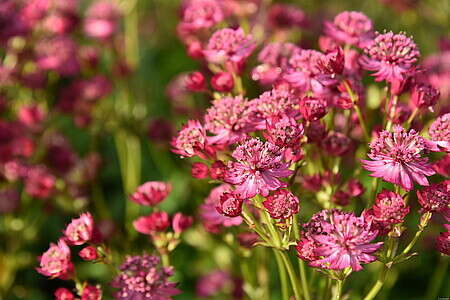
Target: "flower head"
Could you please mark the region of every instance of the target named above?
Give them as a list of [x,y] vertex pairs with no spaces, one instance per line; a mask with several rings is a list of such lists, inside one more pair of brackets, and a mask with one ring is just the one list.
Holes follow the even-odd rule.
[[369,57],[362,57],[361,63],[364,68],[371,71],[377,71],[373,75],[376,81],[380,81],[385,80],[391,83],[398,83],[403,81],[414,69],[414,65],[417,61],[420,55],[420,53],[414,41],[410,38],[401,33],[396,35],[392,32],[387,33],[381,34],[377,33],[376,38],[363,50]]
[[428,108],[432,109],[432,107],[436,104],[439,99],[440,95],[439,91],[432,86],[428,84],[422,83],[418,84],[416,84],[413,88],[411,96],[411,101],[414,106],[418,108]]
[[263,200],[263,205],[269,213],[272,218],[277,219],[286,219],[295,214],[298,213],[299,207],[299,199],[289,191],[284,189],[276,190],[271,196],[270,194],[264,202]]
[[231,276],[227,272],[220,270],[215,270],[201,277],[198,281],[196,285],[196,292],[197,296],[202,297],[212,297],[216,295],[223,289],[228,285],[232,285],[232,280]]
[[135,230],[143,234],[152,234],[156,232],[161,232],[166,230],[170,226],[169,215],[163,211],[158,212],[154,212],[147,216],[140,217],[133,222],[133,227],[134,225]]
[[435,173],[427,159],[421,156],[427,149],[427,142],[418,133],[413,130],[407,131],[400,126],[394,126],[394,132],[382,131],[376,139],[370,143],[371,152],[368,155],[373,161],[362,160],[363,167],[372,172],[371,176],[383,178],[386,181],[399,185],[407,190],[412,190],[414,181],[425,186],[429,185],[427,178]]
[[403,199],[400,195],[394,192],[388,190],[384,190],[378,194],[376,198],[375,203],[372,208],[372,214],[374,217],[374,222],[378,228],[383,229],[388,229],[394,224],[398,224],[403,222],[410,209],[406,204]]
[[84,26],[84,30],[87,36],[98,39],[105,40],[111,38],[118,28],[118,22],[119,14],[118,9],[114,6],[112,2],[108,1],[98,1],[93,3],[91,7],[87,10]]
[[217,211],[221,214],[228,217],[236,217],[240,215],[242,211],[243,200],[232,192],[224,192],[220,197],[219,203],[216,207]]
[[433,184],[430,186],[417,191],[417,196],[419,203],[425,211],[438,212],[444,212],[449,209],[450,201],[450,180],[447,180],[440,183]]
[[201,29],[208,28],[212,27],[223,20],[224,14],[220,5],[219,1],[215,0],[189,0],[184,8],[182,12],[182,20],[178,27],[181,32],[189,31],[187,32],[194,32]]
[[269,142],[263,142],[255,138],[251,138],[241,144],[233,151],[232,155],[238,162],[229,162],[227,172],[225,176],[225,181],[236,186],[235,193],[244,199],[251,198],[258,194],[267,196],[271,190],[276,190],[286,186],[286,183],[278,179],[289,176],[294,172],[288,169],[288,164],[283,162],[283,149]]
[[327,105],[326,101],[321,98],[312,97],[306,96],[308,97],[303,97],[300,101],[300,111],[303,117],[308,121],[316,121],[325,116],[327,112]]
[[327,136],[322,142],[322,146],[328,154],[332,155],[333,156],[342,156],[349,152],[351,148],[352,144],[352,140],[344,134],[339,132],[337,132],[331,131]]
[[102,298],[102,290],[97,286],[88,285],[83,288],[83,289],[81,297],[81,300],[101,300]]
[[305,232],[302,239],[296,247],[300,257],[310,262],[310,265],[314,267],[339,270],[351,267],[354,271],[358,271],[362,269],[361,263],[370,263],[377,259],[372,254],[380,248],[383,242],[371,243],[377,236],[377,231],[371,230],[371,219],[363,216],[357,217],[352,213],[343,212],[338,210],[324,210],[313,216],[310,222],[304,225]]
[[371,39],[373,34],[373,25],[371,20],[367,16],[360,12],[352,11],[344,11],[336,16],[332,22],[325,22],[324,26],[324,30],[326,35],[332,38],[339,43],[352,45],[360,47],[364,47]]
[[181,292],[176,287],[176,283],[169,282],[168,278],[173,275],[173,271],[172,267],[161,267],[159,257],[145,254],[141,256],[130,256],[126,257],[125,261],[120,267],[120,274],[112,281],[112,286],[120,290],[115,293],[115,299],[121,300],[144,299],[153,299],[157,300],[172,299],[172,296],[179,294]]
[[193,218],[189,216],[186,216],[179,212],[175,214],[172,219],[172,227],[175,233],[180,233],[182,232],[191,226],[193,222]]
[[439,116],[431,125],[428,132],[430,136],[432,141],[431,140],[430,146],[432,151],[439,151],[443,150],[450,153],[450,113],[446,113],[446,114]]
[[130,200],[139,204],[149,206],[154,206],[158,204],[168,197],[172,189],[172,184],[168,183],[156,181],[149,181],[139,186],[135,192],[130,196]]
[[37,57],[37,63],[40,68],[44,70],[51,70],[56,71],[62,75],[67,76],[73,75],[78,73],[80,68],[79,62],[77,58],[77,48],[75,43],[69,36],[56,36],[52,38],[46,39],[39,42],[36,47]]
[[304,133],[304,129],[302,124],[297,122],[294,118],[286,116],[279,117],[275,116],[267,120],[266,131],[267,132],[263,132],[264,137],[270,142],[280,147],[298,147],[302,138]]
[[93,246],[87,246],[77,253],[79,254],[79,255],[83,260],[90,261],[96,260],[99,256],[99,255],[96,248]]
[[172,141],[173,152],[183,157],[191,157],[197,155],[204,156],[207,151],[207,143],[206,132],[203,126],[198,121],[194,120],[189,120],[187,124],[182,128],[178,134]]
[[436,249],[440,252],[446,255],[450,255],[450,232],[448,231],[446,232],[444,232],[439,235],[436,240]]
[[55,300],[74,300],[75,298],[74,294],[69,290],[65,288],[59,288],[54,292]]
[[88,212],[80,215],[80,217],[72,220],[70,224],[68,224],[64,232],[65,238],[68,243],[74,245],[81,245],[92,239],[94,227],[94,222],[91,214]]
[[57,244],[51,243],[49,249],[39,258],[40,262],[40,267],[36,269],[41,274],[49,277],[54,278],[58,277],[63,279],[69,276],[73,269],[73,265],[71,261],[70,249],[63,239],[60,239]]

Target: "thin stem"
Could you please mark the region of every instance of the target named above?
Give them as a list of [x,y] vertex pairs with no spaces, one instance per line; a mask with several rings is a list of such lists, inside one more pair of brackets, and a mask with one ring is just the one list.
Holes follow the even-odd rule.
[[164,267],[169,267],[170,265],[170,261],[169,256],[166,252],[165,254],[161,254],[162,263]]
[[408,119],[406,123],[406,127],[410,127],[410,126],[412,122],[415,118],[417,115],[419,111],[419,108],[416,107],[411,115]]
[[299,289],[298,290],[297,281],[298,283],[297,277],[295,273],[292,265],[286,253],[279,251],[280,254],[283,261],[284,261],[291,283],[294,292],[295,298],[295,299],[300,300],[301,298],[301,293]]
[[277,250],[273,249],[275,256],[279,272],[279,276],[281,285],[282,293],[282,299],[285,300],[289,300],[289,294],[287,276],[283,261],[280,254]]
[[429,220],[431,219],[432,213],[428,212],[423,215],[422,214],[421,220],[419,225],[419,229],[411,241],[405,248],[402,253],[404,255],[408,254],[418,240],[421,235],[428,224]]
[[341,299],[343,284],[344,283],[343,280],[337,280],[337,286],[336,293],[334,298],[335,300],[339,300]]
[[382,270],[380,273],[378,278],[376,282],[369,292],[364,298],[363,300],[370,300],[375,299],[375,298],[383,286],[387,277],[388,271],[389,270],[386,265],[384,265]]
[[370,138],[366,124],[361,111],[358,105],[359,99],[358,100],[358,95],[354,93],[347,80],[344,80],[343,82],[348,94],[349,94],[351,100],[353,104],[353,108],[354,108],[357,114],[361,127],[363,130],[364,136],[366,141],[370,141]]
[[388,115],[388,119],[389,118],[386,126],[386,130],[389,131],[391,130],[393,124],[393,120],[395,116],[396,106],[397,108],[398,97],[397,95],[393,95],[390,102],[391,106],[390,105],[390,110]]
[[[310,300],[311,298],[310,297],[308,281],[306,275],[305,263],[302,259],[298,258],[298,264],[300,273],[300,277],[303,293],[305,300]],[[298,223],[298,216],[296,213],[293,217],[294,236],[297,241],[300,239],[300,235]]]

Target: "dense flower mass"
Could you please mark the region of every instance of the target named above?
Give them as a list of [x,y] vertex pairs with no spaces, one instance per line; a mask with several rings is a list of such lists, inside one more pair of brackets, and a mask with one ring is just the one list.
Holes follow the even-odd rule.
[[361,263],[369,263],[377,259],[372,254],[379,249],[383,243],[382,242],[370,243],[377,237],[378,231],[371,229],[372,220],[363,216],[357,217],[352,213],[348,213],[335,210],[327,211],[325,210],[318,213],[312,217],[310,222],[304,225],[304,235],[297,249],[301,258],[307,260],[311,266],[327,269],[334,269],[338,270],[350,267],[355,271],[362,270]]
[[233,151],[232,156],[238,161],[234,162],[229,162],[227,172],[225,177],[225,181],[236,186],[235,194],[244,199],[253,197],[258,194],[265,196],[271,191],[286,186],[286,183],[279,179],[290,176],[293,172],[288,169],[288,164],[283,161],[283,156],[282,149],[275,145],[269,142],[263,142],[259,139],[251,138],[241,144]]
[[205,153],[207,146],[207,141],[206,132],[203,126],[197,121],[190,120],[183,128],[178,134],[178,136],[174,138],[172,142],[173,152],[178,154],[184,157],[191,157],[195,155],[202,155]]
[[398,185],[407,190],[412,190],[414,181],[422,185],[430,185],[426,177],[435,174],[427,158],[421,156],[427,151],[427,142],[418,133],[413,130],[407,131],[400,126],[395,126],[393,132],[384,131],[380,133],[378,138],[371,142],[370,147],[371,149],[368,155],[373,161],[362,160],[363,167],[372,172],[371,176],[384,178],[384,180]]
[[414,41],[410,38],[401,33],[399,34],[394,34],[393,32],[383,33],[384,34],[377,33],[375,38],[363,51],[369,56],[361,58],[361,62],[364,68],[371,71],[376,71],[373,75],[377,81],[381,81],[385,80],[391,83],[391,84],[401,82],[407,78],[411,73],[420,55],[420,53]]
[[176,288],[176,283],[171,282],[167,279],[173,275],[173,269],[170,267],[159,267],[160,261],[159,257],[145,254],[141,256],[128,256],[120,267],[120,274],[112,281],[112,286],[120,290],[115,293],[115,299],[121,300],[144,299],[154,299],[156,300],[169,299],[181,292]]

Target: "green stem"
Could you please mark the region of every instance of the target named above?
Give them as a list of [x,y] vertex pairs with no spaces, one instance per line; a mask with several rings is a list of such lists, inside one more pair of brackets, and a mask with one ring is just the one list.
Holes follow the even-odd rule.
[[[298,258],[298,263],[300,274],[300,278],[303,292],[304,300],[308,300],[312,299],[310,297],[308,281],[306,276],[306,272],[305,263],[302,259]],[[298,223],[298,214],[293,215],[293,223],[294,233],[295,239],[298,241],[300,239],[300,235]]]
[[344,283],[343,280],[337,280],[337,286],[336,293],[334,298],[335,300],[339,300],[341,299],[343,284]]
[[389,113],[388,115],[388,119],[389,118],[386,126],[386,130],[389,131],[391,130],[393,124],[393,120],[395,116],[395,112],[397,105],[398,100],[398,96],[393,94]]
[[404,127],[410,127],[411,124],[414,119],[417,115],[419,111],[419,108],[415,108],[413,112],[409,118],[408,119],[406,123],[406,126]]
[[273,249],[275,256],[279,272],[279,276],[281,285],[282,293],[282,299],[285,300],[289,300],[289,294],[287,277],[286,272],[283,261],[280,254],[277,250]]
[[358,100],[358,95],[354,93],[346,79],[343,82],[348,94],[349,94],[351,100],[353,104],[353,108],[354,108],[357,114],[359,121],[360,124],[363,130],[364,136],[366,141],[370,141],[370,138],[366,124],[361,111],[358,105],[359,99]]
[[298,287],[297,282],[298,282],[297,277],[295,273],[292,265],[286,253],[279,251],[280,254],[287,270],[291,283],[294,292],[295,298],[295,299],[300,300],[301,298],[301,293]]
[[430,212],[426,212],[423,216],[422,214],[421,220],[419,225],[419,229],[411,241],[405,248],[402,253],[404,255],[408,254],[420,237],[424,230],[428,224],[429,220],[431,219],[432,213]]
[[162,263],[164,267],[169,267],[170,265],[170,261],[169,256],[166,252],[165,254],[161,254]]
[[375,298],[383,286],[387,277],[388,271],[389,269],[384,265],[382,270],[380,273],[378,278],[376,282],[369,292],[364,298],[363,300],[370,300],[375,299]]

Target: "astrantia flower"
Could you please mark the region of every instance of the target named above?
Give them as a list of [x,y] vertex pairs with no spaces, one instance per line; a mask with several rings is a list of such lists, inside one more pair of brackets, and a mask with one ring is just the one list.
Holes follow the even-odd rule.
[[371,20],[367,16],[360,12],[352,11],[344,11],[336,16],[333,22],[325,22],[324,27],[325,34],[332,38],[336,41],[342,44],[347,44],[356,46],[360,47],[364,47],[368,43],[372,37],[373,33],[373,25]]
[[406,216],[409,212],[409,206],[406,205],[402,197],[398,194],[394,192],[388,190],[384,190],[378,194],[376,198],[375,203],[372,208],[372,213],[374,217],[374,223],[379,225],[380,229],[388,229],[394,224],[398,224],[403,222]]
[[55,300],[74,300],[75,298],[74,294],[69,290],[65,288],[59,288],[54,292]]
[[247,57],[250,56],[256,46],[251,35],[246,35],[242,28],[235,29],[227,28],[216,31],[209,40],[205,50],[203,52],[208,62],[212,63],[221,64],[229,61],[239,65],[244,62]]
[[194,120],[189,120],[187,124],[181,129],[177,136],[173,139],[171,143],[173,148],[172,151],[177,154],[181,155],[183,157],[191,157],[197,155],[204,157],[207,152],[207,143],[206,132],[203,126],[198,121]]
[[300,141],[304,133],[304,129],[302,124],[297,122],[294,118],[292,118],[285,116],[280,117],[273,117],[267,120],[266,131],[262,133],[266,139],[270,142],[280,147],[295,147],[300,146]]
[[201,277],[198,281],[196,285],[196,293],[198,297],[212,297],[216,295],[223,289],[227,286],[232,285],[232,280],[231,276],[227,272],[220,270],[215,270]]
[[450,177],[450,153],[448,154],[447,154],[442,158],[434,163],[433,167],[436,172],[441,175],[445,177]]
[[99,286],[86,285],[83,289],[81,297],[81,300],[101,300],[102,298],[102,291]]
[[369,57],[362,57],[361,63],[364,68],[371,71],[377,71],[373,75],[376,81],[381,81],[385,80],[391,83],[397,83],[403,81],[412,71],[420,55],[420,54],[414,41],[403,34],[396,34],[389,32],[382,34],[377,33],[376,38],[363,50]]
[[416,84],[413,88],[411,96],[411,102],[415,107],[420,108],[427,108],[432,109],[432,107],[436,104],[439,99],[440,95],[439,91],[432,86],[428,84],[422,83],[418,84]]
[[73,75],[79,72],[80,66],[77,57],[77,48],[75,43],[69,36],[56,36],[56,37],[45,39],[39,42],[36,47],[37,57],[37,65],[44,70],[52,70],[56,71],[62,75],[67,76]]
[[417,196],[419,203],[425,211],[438,212],[444,212],[449,209],[450,201],[450,180],[447,180],[440,183],[433,184],[430,186],[417,191]]
[[133,227],[134,225],[135,230],[143,234],[152,234],[156,232],[161,232],[166,230],[170,225],[169,217],[167,213],[163,211],[154,212],[147,216],[140,217],[133,222]]
[[436,249],[440,252],[446,255],[450,255],[450,232],[446,231],[448,232],[444,232],[439,235],[436,240]]
[[69,244],[76,245],[81,245],[85,243],[91,239],[93,234],[94,226],[94,222],[91,214],[88,212],[80,215],[80,217],[72,220],[70,224],[69,223],[64,231],[65,239]]
[[270,91],[265,92],[255,99],[248,102],[249,120],[256,129],[265,129],[269,118],[286,115],[286,116],[297,119],[301,116],[298,109],[298,100],[296,96],[287,90],[281,89],[273,89]]
[[127,256],[124,263],[120,267],[120,273],[113,281],[111,285],[120,290],[114,294],[115,299],[122,300],[134,300],[138,299],[161,300],[168,300],[181,292],[176,287],[176,283],[169,282],[168,278],[173,275],[173,267],[161,267],[159,257],[145,254],[141,256]]
[[188,0],[187,5],[183,8],[182,15],[182,20],[178,28],[181,33],[185,31],[195,31],[206,28],[210,28],[223,20],[224,14],[218,0]]
[[279,179],[285,177],[292,175],[293,171],[288,169],[289,165],[283,161],[283,149],[269,142],[263,142],[258,139],[250,138],[237,147],[233,152],[232,155],[238,162],[229,162],[227,171],[225,177],[225,181],[236,186],[235,193],[246,199],[251,198],[258,194],[267,196],[271,190],[276,190],[288,185]]
[[237,226],[242,223],[242,219],[240,216],[234,217],[228,217],[223,215],[218,212],[216,208],[220,203],[220,198],[224,192],[232,192],[231,186],[227,184],[223,184],[212,189],[209,195],[205,200],[205,201],[200,207],[200,217],[203,224],[206,230],[213,233],[218,233],[222,226],[225,227]]
[[93,246],[87,246],[77,253],[79,254],[79,255],[83,260],[90,261],[96,260],[99,256],[99,255],[95,247]]
[[439,151],[444,150],[442,151],[450,152],[450,113],[447,113],[438,117],[431,125],[428,132],[430,136],[432,141],[431,140],[430,146],[432,151]]
[[216,207],[217,211],[221,214],[228,217],[236,217],[240,215],[242,211],[243,200],[232,192],[224,192],[220,197],[219,203]]
[[51,243],[49,249],[39,258],[40,262],[40,267],[36,269],[41,274],[49,277],[54,278],[58,277],[63,279],[69,276],[73,269],[73,265],[71,261],[70,249],[69,248],[63,239],[60,239],[57,244]]
[[191,226],[193,222],[193,218],[189,216],[186,216],[179,212],[175,214],[172,219],[172,227],[174,232],[176,233],[180,233],[182,232]]
[[318,120],[327,114],[327,104],[325,100],[321,98],[312,97],[306,96],[308,97],[303,97],[300,101],[299,107],[302,115],[307,121],[314,121]]
[[414,181],[425,186],[429,185],[427,177],[436,174],[428,160],[428,158],[422,157],[427,148],[427,142],[418,133],[413,130],[407,131],[400,126],[394,126],[394,132],[382,131],[376,139],[370,143],[371,152],[368,155],[373,161],[362,160],[363,167],[372,172],[371,176],[383,178],[386,181],[399,185],[407,190],[412,190]]
[[86,17],[84,25],[84,30],[87,36],[98,39],[105,40],[111,38],[118,28],[118,22],[119,14],[118,9],[114,6],[113,2],[107,1],[97,1],[87,10]]
[[302,250],[307,245],[311,254],[307,256],[311,266],[320,268],[340,270],[350,267],[356,272],[362,269],[361,263],[369,263],[375,261],[376,257],[371,255],[381,247],[382,242],[374,243],[370,243],[377,237],[377,231],[371,230],[371,220],[364,217],[356,217],[353,213],[349,213],[336,210],[329,210],[320,212],[313,216],[310,222],[304,225],[305,230],[304,237],[308,241],[304,241],[296,248]]
[[130,200],[139,204],[149,206],[154,206],[158,204],[164,200],[170,193],[172,189],[172,184],[168,183],[156,181],[149,181],[139,186],[135,192],[130,196]]
[[279,3],[274,3],[276,4],[271,5],[268,13],[268,23],[270,27],[277,28],[287,28],[291,29],[293,27],[301,27],[306,25],[306,14],[296,6],[294,5],[283,4]]
[[47,198],[51,196],[55,189],[55,184],[56,178],[48,171],[46,167],[42,166],[33,166],[26,171],[25,178],[25,190],[30,196],[43,199]]
[[286,219],[294,214],[298,213],[299,207],[299,199],[289,191],[284,189],[281,189],[274,192],[273,194],[268,196],[266,200],[262,201],[264,206],[272,218],[277,219]]
[[247,132],[252,131],[252,127],[249,125],[246,100],[240,96],[235,97],[227,97],[219,99],[213,101],[213,105],[207,111],[205,115],[205,128],[216,135],[212,137],[208,137],[209,144],[223,144],[227,145],[232,144],[245,138]]

